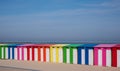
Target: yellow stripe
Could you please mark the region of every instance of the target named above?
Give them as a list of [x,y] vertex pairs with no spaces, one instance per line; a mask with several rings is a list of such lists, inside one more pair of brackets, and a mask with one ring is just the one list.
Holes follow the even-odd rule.
[[53,47],[51,45],[50,50],[50,61],[53,62]]
[[58,64],[59,60],[59,47],[56,47],[56,61]]

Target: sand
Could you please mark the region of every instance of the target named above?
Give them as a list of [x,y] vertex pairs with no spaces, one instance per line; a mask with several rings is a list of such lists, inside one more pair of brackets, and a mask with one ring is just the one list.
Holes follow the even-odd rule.
[[114,67],[109,67],[95,66],[81,65],[75,64],[71,64],[57,63],[52,63],[46,62],[48,63],[43,62],[31,61],[25,61],[11,60],[0,60],[0,71],[120,71],[120,68]]

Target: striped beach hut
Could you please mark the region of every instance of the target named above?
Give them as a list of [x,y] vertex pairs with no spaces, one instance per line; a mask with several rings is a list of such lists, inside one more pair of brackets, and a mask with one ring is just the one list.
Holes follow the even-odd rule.
[[8,48],[7,44],[0,44],[0,59],[8,59]]
[[112,66],[115,67],[120,67],[120,44],[118,44],[112,48]]
[[63,47],[63,61],[64,63],[77,64],[77,60],[78,62],[77,57],[78,52],[77,54],[77,48],[82,44],[70,44]]
[[84,44],[78,47],[78,64],[92,65],[93,65],[94,57],[93,59],[94,55],[93,57],[94,52],[93,54],[94,48],[94,46],[98,45],[96,44]]
[[63,63],[63,51],[62,47],[68,45],[66,44],[57,44],[50,46],[50,61],[53,62],[59,63]]
[[8,45],[8,50],[5,51],[8,52],[8,59],[16,59],[17,53],[16,54],[17,46],[20,44],[8,44],[7,47]]
[[111,66],[111,48],[115,46],[117,44],[98,44],[100,45],[96,45],[94,49],[94,65],[103,66]]
[[28,60],[32,61],[32,46],[35,44],[23,44],[19,46],[17,46],[17,60]]
[[34,44],[32,50],[32,60],[35,61],[48,62],[50,62],[50,46],[54,44]]

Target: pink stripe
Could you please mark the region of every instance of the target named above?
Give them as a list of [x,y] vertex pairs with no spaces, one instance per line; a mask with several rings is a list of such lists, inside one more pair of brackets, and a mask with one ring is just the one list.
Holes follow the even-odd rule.
[[18,55],[17,59],[20,60],[20,58],[19,47],[17,47],[17,55],[18,53],[17,57]]
[[94,64],[97,65],[98,65],[98,48],[94,48]]
[[106,49],[102,48],[102,66],[106,66]]
[[22,47],[22,60],[24,60],[24,47]]

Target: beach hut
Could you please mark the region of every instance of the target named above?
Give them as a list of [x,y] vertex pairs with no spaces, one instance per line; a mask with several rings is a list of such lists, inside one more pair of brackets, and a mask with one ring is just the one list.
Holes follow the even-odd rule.
[[[16,50],[17,50],[17,46],[20,44],[9,44],[7,45],[8,49],[8,59],[15,59],[17,55]],[[6,52],[7,52],[7,51],[6,50]]]
[[70,44],[63,47],[63,61],[64,63],[77,64],[77,48],[82,44]]
[[103,66],[111,66],[111,48],[115,46],[117,44],[99,44],[98,46],[97,44],[94,48],[94,65]]
[[78,64],[92,65],[93,65],[93,60],[94,62],[93,58],[94,60],[93,56],[94,58],[93,54],[94,46],[98,44],[84,44],[78,47]]
[[0,44],[0,59],[8,59],[8,48],[7,44]]
[[117,46],[112,47],[112,66],[115,67],[120,67],[120,44],[115,45]]
[[48,62],[50,62],[50,46],[54,44],[34,44],[32,50],[32,60],[35,61]]
[[50,61],[52,62],[59,63],[63,63],[63,51],[62,47],[68,44],[56,44],[51,46],[50,47]]
[[28,60],[32,61],[32,46],[35,44],[23,44],[17,47],[17,60]]

